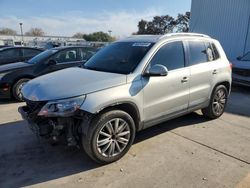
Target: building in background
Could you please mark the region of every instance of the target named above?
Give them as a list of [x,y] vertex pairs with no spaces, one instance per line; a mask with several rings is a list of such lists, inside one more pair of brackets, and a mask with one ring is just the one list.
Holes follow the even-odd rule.
[[190,32],[194,32],[203,33],[209,35],[214,38],[220,41],[229,59],[232,60],[236,59],[236,57],[241,56],[246,52],[250,51],[250,0],[192,0],[191,11]]

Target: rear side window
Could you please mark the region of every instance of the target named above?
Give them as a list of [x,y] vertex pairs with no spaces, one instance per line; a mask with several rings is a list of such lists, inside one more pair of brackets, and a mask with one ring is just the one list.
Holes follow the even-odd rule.
[[217,49],[214,43],[198,41],[189,41],[189,64],[190,66],[195,65],[201,63],[203,63],[213,61],[219,59],[219,57],[220,57]]
[[179,42],[175,42],[169,43],[160,48],[153,58],[152,58],[150,66],[152,66],[156,64],[160,64],[166,66],[168,70],[172,70],[180,68],[183,68],[185,64],[184,55],[184,50],[183,45],[181,41],[177,41]]
[[40,53],[41,53],[41,51],[33,49],[23,49],[23,56],[26,57],[32,57]]
[[18,58],[20,56],[19,51],[19,49],[7,49],[9,50],[5,50],[1,52],[0,53],[0,59],[7,59]]
[[189,46],[189,64],[190,66],[195,65],[201,63],[207,62],[208,61],[207,52],[206,46],[205,43],[204,43],[200,41],[190,41],[188,42]]
[[84,61],[86,61],[92,57],[97,51],[97,49],[86,47],[88,48],[80,48],[79,51],[79,60]]
[[68,49],[70,50],[65,50],[58,52],[58,53],[55,58],[55,60],[58,62],[56,63],[61,63],[72,62],[77,61],[77,53],[76,49]]

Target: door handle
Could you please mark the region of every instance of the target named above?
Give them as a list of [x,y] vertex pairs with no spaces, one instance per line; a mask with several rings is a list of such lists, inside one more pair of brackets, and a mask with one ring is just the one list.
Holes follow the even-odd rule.
[[213,70],[212,74],[214,75],[217,74],[217,70],[215,70],[217,69]]
[[180,81],[183,83],[188,82],[188,77],[182,77],[184,78]]

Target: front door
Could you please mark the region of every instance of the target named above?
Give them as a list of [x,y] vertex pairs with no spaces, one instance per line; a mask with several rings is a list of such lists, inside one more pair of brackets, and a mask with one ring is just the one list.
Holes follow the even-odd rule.
[[174,115],[174,114],[186,111],[188,107],[189,97],[189,83],[190,71],[188,67],[185,67],[185,58],[183,44],[181,41],[175,41],[164,45],[159,49],[150,62],[149,66],[152,66],[156,64],[160,64],[166,66],[168,70],[168,75],[163,77],[143,77],[144,93],[144,117],[145,125],[147,128],[147,122],[156,121],[168,116]]

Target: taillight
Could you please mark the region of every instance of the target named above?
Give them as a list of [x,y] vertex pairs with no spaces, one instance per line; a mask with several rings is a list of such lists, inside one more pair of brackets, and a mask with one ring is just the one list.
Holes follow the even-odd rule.
[[232,70],[233,65],[231,62],[229,65]]
[[8,91],[10,87],[9,88],[9,84],[3,84],[1,87],[2,90],[4,91]]

